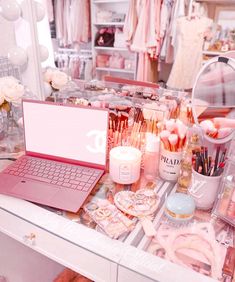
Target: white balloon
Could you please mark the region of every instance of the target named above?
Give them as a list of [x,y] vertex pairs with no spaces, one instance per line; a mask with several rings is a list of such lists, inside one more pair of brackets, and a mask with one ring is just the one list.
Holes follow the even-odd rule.
[[21,15],[21,10],[20,5],[16,2],[18,1],[12,0],[2,0],[0,1],[1,15],[7,20],[12,21],[16,21]]
[[52,91],[52,89],[51,85],[47,82],[44,81],[44,90],[45,98],[51,95]]
[[28,56],[27,58],[27,53],[23,48],[16,46],[11,48],[10,48],[8,52],[8,57],[11,63],[15,65],[22,66],[26,64],[27,62]]
[[39,50],[40,54],[41,62],[43,62],[47,60],[49,56],[49,52],[47,48],[48,47],[46,47],[43,45],[39,45]]
[[36,1],[34,1],[36,10],[36,17],[38,22],[42,20],[45,16],[46,12],[45,7],[40,3]]

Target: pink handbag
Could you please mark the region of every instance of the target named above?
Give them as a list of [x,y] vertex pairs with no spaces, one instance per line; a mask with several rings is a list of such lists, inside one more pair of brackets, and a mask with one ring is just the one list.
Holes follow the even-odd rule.
[[123,69],[124,67],[124,58],[118,53],[114,53],[114,54],[110,56],[109,61],[109,67],[112,68]]
[[104,54],[98,54],[96,57],[96,66],[99,67],[108,67],[109,65],[109,63],[110,55]]

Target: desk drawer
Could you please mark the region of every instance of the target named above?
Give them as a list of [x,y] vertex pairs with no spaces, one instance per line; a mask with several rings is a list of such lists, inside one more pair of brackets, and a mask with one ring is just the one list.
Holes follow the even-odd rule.
[[0,209],[0,231],[11,237],[57,262],[66,266],[78,272],[87,277],[96,281],[112,281],[115,276],[116,264],[104,258],[93,253],[51,233],[28,222],[12,214]]

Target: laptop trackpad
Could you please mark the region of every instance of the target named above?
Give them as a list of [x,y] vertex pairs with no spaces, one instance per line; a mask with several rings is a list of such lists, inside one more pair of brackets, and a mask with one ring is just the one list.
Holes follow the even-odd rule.
[[15,195],[21,196],[21,198],[27,199],[38,200],[45,199],[49,200],[50,199],[59,191],[59,188],[50,186],[46,183],[41,183],[28,180],[24,180],[15,185],[9,192]]

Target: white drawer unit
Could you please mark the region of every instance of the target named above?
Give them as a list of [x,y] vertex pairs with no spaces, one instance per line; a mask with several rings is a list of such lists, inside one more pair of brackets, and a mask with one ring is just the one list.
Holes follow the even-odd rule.
[[0,244],[1,248],[0,255],[0,281],[2,281],[1,276],[5,278],[7,282],[52,282],[64,268],[64,266],[59,264],[52,260],[44,256],[30,248],[22,244],[10,237],[0,232]]
[[[0,195],[0,232],[4,233],[14,239],[62,265],[70,268],[95,281],[117,282],[125,282],[129,281],[138,282],[182,282],[186,281],[195,282],[212,282],[216,280],[198,273],[188,268],[175,264],[146,252],[150,239],[144,235],[141,225],[138,223],[133,231],[119,240],[113,240],[102,234],[94,230],[63,217],[29,202],[11,197]],[[171,183],[165,182],[158,183],[156,190],[164,196],[175,189]],[[162,206],[155,216],[154,225],[158,226],[164,207]]]
[[[78,272],[83,275],[95,281],[116,281],[117,269],[117,264],[121,257],[124,251],[121,247],[122,243],[118,241],[112,240],[105,236],[95,231],[57,215],[25,201],[5,196],[0,196],[0,231],[25,245],[55,261]],[[16,207],[10,210],[2,207],[8,203],[8,206]],[[28,216],[24,213],[28,210]]]

